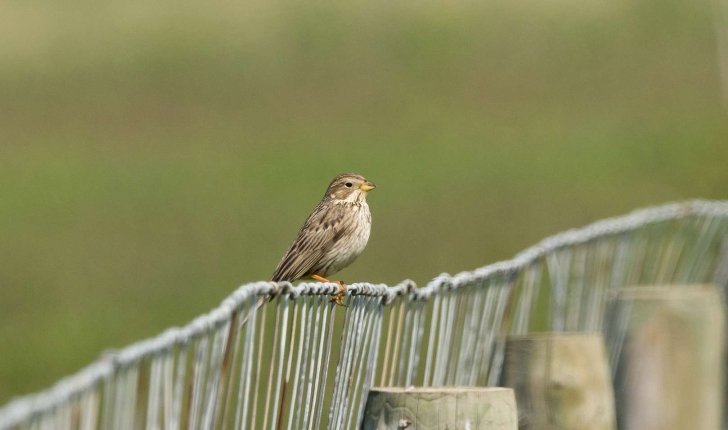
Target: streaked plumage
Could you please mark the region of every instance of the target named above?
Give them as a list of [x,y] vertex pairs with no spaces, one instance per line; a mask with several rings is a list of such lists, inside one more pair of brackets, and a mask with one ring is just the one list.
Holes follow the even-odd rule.
[[[322,200],[308,218],[276,269],[271,281],[287,281],[291,282],[303,277],[327,278],[351,264],[365,248],[369,237],[371,225],[371,216],[366,200],[366,194],[376,186],[360,175],[348,173],[337,176],[330,184]],[[334,298],[340,303],[343,293]],[[338,281],[343,289],[344,284]]]

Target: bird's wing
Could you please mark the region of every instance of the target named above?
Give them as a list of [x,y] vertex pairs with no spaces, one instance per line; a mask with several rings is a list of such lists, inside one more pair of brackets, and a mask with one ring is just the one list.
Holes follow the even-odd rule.
[[343,230],[344,208],[339,205],[319,205],[307,219],[294,241],[279,264],[272,278],[273,282],[284,281],[294,281],[305,275],[333,245]]

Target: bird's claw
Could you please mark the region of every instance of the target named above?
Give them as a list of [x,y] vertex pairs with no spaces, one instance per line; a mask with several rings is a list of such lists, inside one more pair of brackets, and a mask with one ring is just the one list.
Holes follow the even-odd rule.
[[338,284],[340,289],[338,293],[331,297],[330,301],[336,303],[337,305],[346,307],[344,300],[346,289],[346,288],[345,284],[341,281],[337,281]]

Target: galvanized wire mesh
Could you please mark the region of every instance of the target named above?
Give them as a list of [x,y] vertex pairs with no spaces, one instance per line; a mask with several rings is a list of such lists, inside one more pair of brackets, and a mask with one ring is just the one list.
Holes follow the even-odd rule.
[[695,201],[646,209],[553,236],[509,260],[453,276],[442,274],[418,290],[410,280],[393,287],[363,283],[348,286],[347,309],[331,305],[327,297],[339,291],[336,284],[301,283],[297,286],[259,282],[242,286],[216,309],[181,328],[173,328],[156,337],[109,354],[46,391],[16,400],[0,409],[0,429],[212,429],[354,429],[361,420],[367,392],[372,385],[395,386],[498,385],[503,357],[503,336],[538,330],[604,332],[612,361],[620,355],[621,339],[606,330],[625,316],[612,315],[609,298],[614,290],[629,285],[679,285],[711,282],[728,289],[728,202]]

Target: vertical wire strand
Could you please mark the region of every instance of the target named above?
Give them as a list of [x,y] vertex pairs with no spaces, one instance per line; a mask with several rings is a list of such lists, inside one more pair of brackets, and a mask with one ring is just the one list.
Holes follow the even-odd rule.
[[391,344],[392,346],[393,334],[394,322],[396,318],[396,312],[398,308],[396,305],[391,307],[388,316],[388,332],[384,351],[380,385],[383,387],[388,385],[386,385],[388,370],[389,359]]
[[728,289],[728,235],[723,231],[723,235],[717,256],[718,263],[716,265],[713,276],[713,283],[719,286],[720,291],[723,293],[724,298],[728,297],[726,289]]
[[[617,366],[626,335],[626,332],[631,312],[631,302],[627,302],[622,304],[617,302],[617,293],[619,286],[613,290],[613,299],[615,304],[621,304],[612,309],[618,311],[613,320],[609,322],[609,326],[613,327],[607,334],[607,339],[611,339],[611,346],[608,350],[610,365],[612,372],[612,378],[616,377]],[[645,252],[645,240],[642,234],[636,232],[625,235],[624,240],[629,244],[624,246],[622,256],[624,263],[618,266],[619,274],[625,279],[620,287],[630,286],[634,286],[641,272],[641,262]]]
[[392,349],[391,366],[388,386],[394,385],[395,376],[396,370],[396,365],[394,364],[398,362],[398,357],[401,339],[403,322],[404,318],[404,312],[406,304],[406,300],[403,296],[400,300],[400,308],[398,314],[398,318],[396,323],[394,344]]
[[275,366],[277,373],[275,390],[273,395],[274,399],[273,407],[271,411],[271,428],[278,428],[278,420],[282,419],[281,412],[281,403],[284,399],[281,398],[282,394],[283,374],[286,351],[288,330],[288,322],[289,306],[290,300],[286,297],[281,297],[281,301],[283,305],[281,327],[281,333],[278,359]]
[[614,330],[613,322],[616,317],[615,313],[616,309],[615,302],[617,291],[624,286],[626,274],[626,261],[630,252],[632,242],[627,234],[623,234],[615,238],[617,243],[608,277],[606,306],[601,323],[604,336],[605,346],[611,369],[615,364],[614,360],[615,358],[614,351],[618,347],[617,342],[620,338]]
[[118,377],[118,373],[115,372],[105,377],[103,381],[103,401],[101,423],[103,429],[113,429],[113,406],[115,403],[115,397],[114,380]]
[[260,392],[262,365],[265,334],[267,323],[267,309],[270,304],[266,298],[258,298],[258,306],[262,308],[260,319],[260,332],[258,336],[257,356],[254,375],[255,382],[253,392],[257,394],[252,397],[250,429],[257,429],[257,423],[258,401]]
[[589,244],[582,246],[578,247],[572,251],[573,258],[572,259],[573,263],[570,267],[570,271],[563,275],[567,277],[565,284],[567,286],[565,291],[563,292],[566,317],[565,331],[578,331],[581,309],[585,269],[587,262],[587,253],[585,248],[589,248]]
[[232,355],[229,361],[224,364],[228,373],[225,383],[225,399],[220,426],[226,428],[230,426],[230,419],[231,405],[234,397],[233,392],[237,383],[242,383],[242,379],[243,375],[237,373],[237,368],[236,364],[239,359],[240,346],[243,337],[242,324],[244,316],[244,302],[237,306],[232,323],[231,332],[234,339],[232,347]]
[[[418,300],[422,309],[419,315],[419,320],[416,341],[416,353],[414,358],[412,382],[417,381],[419,375],[421,352],[422,354],[422,343],[424,335],[425,324],[429,303],[429,301],[425,298],[420,298]],[[372,362],[376,364],[376,359]],[[377,323],[381,325],[381,322]]]
[[124,410],[124,395],[126,391],[126,376],[128,369],[119,365],[118,373],[114,379],[114,383],[113,387],[114,393],[114,403],[111,410],[111,425],[109,428],[116,430],[121,430]]
[[[348,416],[344,429],[351,429],[352,421],[357,411],[352,405],[359,405],[361,400],[356,397],[364,394],[358,389],[362,380],[363,370],[366,365],[371,363],[367,360],[371,335],[375,312],[372,310],[376,307],[375,299],[371,297],[365,297],[367,303],[364,314],[363,328],[360,332],[364,331],[359,340],[360,347],[355,355],[359,360],[356,371],[357,375],[353,385],[352,384],[349,398],[346,404],[348,411]],[[353,407],[347,407],[350,403]]]
[[[298,330],[299,309],[301,307],[298,296],[297,298],[293,299],[293,308],[294,310],[292,318],[291,339],[291,344],[289,349],[289,353],[286,366],[286,375],[284,384],[285,390],[289,391],[290,403],[288,418],[288,430],[292,428],[295,401],[296,383],[297,379],[294,374],[293,390],[289,389],[291,380],[292,364],[295,349],[300,351],[301,347],[301,337],[300,333],[296,336],[297,328]],[[295,367],[298,368],[299,364]]]
[[257,322],[257,313],[258,307],[257,302],[258,298],[254,296],[249,299],[247,316],[245,322],[245,346],[243,356],[240,367],[240,373],[242,380],[239,387],[236,411],[235,426],[236,430],[247,429],[248,409],[250,402],[250,390],[253,377],[252,373],[253,365],[253,358],[255,351],[255,337]]
[[381,339],[382,318],[384,306],[383,299],[379,297],[376,301],[376,311],[374,325],[374,335],[370,346],[369,355],[370,359],[368,362],[367,371],[358,408],[358,412],[356,424],[357,428],[361,425],[363,418],[368,393],[375,379],[375,369],[378,357],[380,339]]
[[689,281],[693,283],[704,283],[707,277],[706,268],[708,261],[706,256],[720,224],[717,218],[709,217],[706,222],[706,226],[702,234],[699,239],[699,246],[696,253],[695,263],[690,271]]
[[619,307],[619,311],[613,324],[615,325],[615,332],[616,340],[614,343],[614,349],[612,354],[610,355],[612,376],[613,380],[616,380],[619,360],[627,332],[632,309],[632,301],[626,301],[623,305]]
[[450,308],[449,303],[451,299],[449,291],[445,291],[441,294],[443,299],[440,301],[441,319],[436,345],[434,368],[432,380],[432,386],[436,387],[444,385],[444,374],[443,369],[444,363],[444,359],[443,355],[446,350],[446,345],[445,345],[448,333],[447,331],[448,311]]
[[643,270],[643,264],[647,255],[648,241],[644,234],[646,233],[640,231],[634,233],[635,246],[632,253],[629,266],[629,277],[626,286],[635,286],[640,284],[641,282]]
[[311,364],[308,368],[308,374],[306,388],[306,397],[303,420],[303,428],[307,428],[310,423],[315,395],[314,388],[316,363],[321,361],[320,355],[317,355],[317,346],[319,335],[324,336],[320,329],[321,323],[321,309],[323,306],[323,296],[317,296],[319,297],[312,299],[316,301],[315,308],[315,319],[313,325],[313,337],[311,347],[311,356],[309,360]]
[[352,384],[358,357],[361,349],[362,330],[367,314],[368,298],[360,295],[358,298],[359,305],[357,322],[354,329],[354,334],[353,341],[350,345],[350,351],[344,373],[345,377],[342,380],[342,395],[339,404],[337,419],[336,418],[337,428],[343,428],[346,418],[347,409],[352,395],[351,388]]
[[502,370],[504,356],[505,340],[503,336],[495,337],[499,334],[506,308],[508,304],[508,300],[513,281],[504,279],[500,285],[496,311],[494,321],[490,336],[493,353],[488,378],[488,386],[497,386]]
[[[353,325],[351,321],[353,317],[354,310],[351,305],[345,309],[344,325],[341,338],[338,359],[334,376],[334,387],[331,399],[327,428],[331,429],[332,423],[334,419],[336,404],[339,396],[339,392],[343,375],[344,364],[348,353],[348,343],[351,342],[350,336],[351,325]],[[349,303],[353,300],[349,299]]]
[[430,330],[427,350],[423,383],[423,387],[429,387],[432,375],[433,357],[435,347],[437,328],[438,330],[438,318],[440,307],[441,295],[438,294],[435,298],[433,304],[433,310],[431,323],[429,329]]
[[296,374],[297,386],[294,391],[296,399],[295,429],[298,429],[303,415],[303,408],[304,406],[302,393],[305,387],[306,371],[309,364],[309,351],[311,339],[313,306],[314,297],[307,297],[303,304],[304,308],[302,315],[302,332],[303,336],[299,348],[299,358],[302,358],[301,364],[297,365]]
[[422,301],[416,300],[414,303],[414,309],[413,324],[411,333],[410,350],[408,354],[408,360],[406,373],[405,386],[408,387],[412,385],[416,370],[416,359],[419,355],[418,335],[420,331],[420,317]]
[[80,426],[80,430],[93,430],[97,428],[98,424],[99,396],[99,386],[95,385],[85,396],[83,402],[83,409],[82,418]]
[[643,261],[643,270],[641,284],[654,284],[655,282],[659,264],[659,260],[663,251],[662,246],[665,239],[664,235],[666,222],[660,222],[660,223],[648,226],[646,230],[648,241],[648,245],[646,251],[646,257]]
[[485,293],[485,302],[478,326],[477,338],[480,340],[478,346],[475,351],[474,362],[477,368],[471,377],[470,386],[484,383],[479,381],[487,381],[487,373],[489,366],[489,351],[491,339],[489,337],[489,328],[494,311],[495,305],[496,290],[493,285],[491,281],[484,285]]
[[409,353],[409,342],[412,338],[412,333],[411,326],[414,302],[409,296],[406,307],[406,315],[404,319],[404,329],[401,334],[401,338],[402,342],[398,353],[399,359],[397,367],[397,371],[396,386],[402,386],[404,382],[404,377],[406,370],[405,361],[406,363]]
[[469,312],[464,330],[464,338],[463,343],[464,349],[461,355],[458,365],[458,374],[456,377],[458,385],[470,385],[474,371],[474,361],[475,350],[480,340],[477,336],[478,332],[478,317],[482,310],[481,302],[483,297],[483,292],[482,283],[473,286],[472,295],[473,299],[468,301]]
[[345,418],[345,410],[349,397],[349,387],[353,365],[360,341],[361,331],[359,330],[364,316],[365,302],[365,298],[358,296],[354,300],[353,323],[347,337],[347,350],[341,371],[340,386],[338,393],[338,397],[332,406],[335,406],[334,425],[334,429],[341,429]]
[[572,258],[571,249],[565,247],[565,249],[549,253],[546,260],[550,277],[551,297],[551,305],[549,309],[551,316],[551,330],[557,332],[564,332],[566,325],[566,306],[568,287],[568,273]]
[[114,385],[114,400],[115,402],[111,428],[115,430],[122,430],[124,425],[123,418],[124,420],[123,414],[125,413],[126,389],[128,367],[120,369]]
[[335,318],[335,310],[336,308],[331,301],[325,309],[330,311],[329,316],[329,325],[327,331],[327,340],[325,344],[325,356],[322,368],[321,386],[323,387],[319,392],[319,397],[317,403],[317,407],[315,417],[315,422],[313,428],[317,429],[321,428],[321,422],[323,415],[323,406],[326,383],[327,384],[330,361]]
[[186,376],[187,366],[187,360],[189,344],[186,340],[179,348],[177,354],[177,373],[176,371],[174,386],[172,416],[170,422],[170,429],[177,430],[181,428],[182,407]]
[[307,303],[310,298],[307,296],[302,296],[296,308],[300,308],[300,315],[297,316],[301,323],[296,323],[298,330],[296,349],[296,364],[293,366],[291,379],[293,384],[291,390],[291,407],[289,413],[289,419],[288,430],[292,429],[295,422],[295,416],[299,413],[300,401],[298,396],[300,381],[300,372],[303,355],[303,347],[306,328],[306,317],[308,309]]
[[456,302],[457,306],[455,314],[455,327],[452,333],[453,340],[453,344],[451,348],[451,356],[450,360],[451,366],[449,384],[458,385],[458,374],[459,370],[458,365],[462,359],[464,351],[463,348],[464,342],[468,334],[465,326],[470,306],[472,302],[468,300],[472,289],[472,285],[464,285],[456,290]]
[[656,280],[656,284],[661,285],[672,283],[676,271],[679,266],[678,263],[684,250],[686,240],[684,231],[685,227],[685,223],[680,223],[672,228],[675,230],[668,239],[665,251],[664,256],[658,269]]
[[150,369],[148,396],[146,429],[151,430],[157,430],[160,428],[159,423],[159,395],[161,391],[162,374],[162,363],[163,357],[157,357],[152,359]]
[[207,357],[209,349],[209,332],[206,332],[198,341],[194,359],[193,372],[193,383],[189,426],[190,430],[196,430],[198,427],[203,394],[203,385],[205,381],[205,377],[207,361]]
[[448,333],[443,351],[443,376],[445,379],[443,384],[448,386],[455,384],[452,380],[454,375],[452,363],[453,363],[452,356],[457,353],[453,347],[453,342],[455,338],[454,334],[459,316],[456,312],[457,310],[460,290],[451,289],[448,293],[450,297],[449,303],[450,307],[448,314],[446,334]]
[[606,308],[607,295],[609,280],[610,267],[613,261],[614,249],[615,244],[613,238],[606,238],[598,243],[595,253],[593,286],[594,290],[590,304],[587,311],[588,319],[586,327],[586,331],[590,332],[601,333],[603,328],[601,324]]
[[69,430],[70,428],[71,413],[70,412],[70,402],[65,402],[57,408],[56,413],[56,421],[55,428],[59,430]]
[[279,295],[276,301],[276,309],[273,333],[272,350],[270,356],[271,361],[268,365],[269,369],[263,416],[263,423],[262,428],[266,429],[270,428],[268,425],[268,420],[270,411],[271,399],[275,394],[273,390],[274,386],[274,374],[276,367],[276,360],[279,343],[278,339],[280,335],[281,327],[280,321],[282,312],[282,308],[281,304],[283,297]]
[[470,374],[472,371],[472,351],[476,344],[475,331],[477,316],[479,308],[480,295],[476,285],[468,287],[466,294],[464,306],[465,308],[462,320],[462,331],[460,347],[460,352],[457,365],[455,379],[456,384],[461,386],[466,385],[470,378]]
[[516,311],[510,334],[513,335],[523,335],[527,326],[527,322],[530,316],[530,309],[529,307],[531,302],[530,297],[531,293],[530,288],[531,287],[528,280],[531,270],[530,266],[524,270],[520,277],[516,285],[521,287],[516,287],[514,294],[517,294],[518,300]]
[[162,361],[163,382],[161,387],[162,403],[161,419],[163,420],[163,428],[166,430],[172,430],[170,423],[173,409],[174,373],[174,363],[173,346],[164,351]]
[[597,291],[594,284],[594,253],[596,245],[596,241],[592,241],[580,247],[582,256],[579,260],[579,263],[574,266],[575,271],[572,275],[572,282],[574,290],[578,291],[579,299],[577,302],[578,310],[575,312],[576,316],[576,324],[570,331],[581,332],[586,331],[586,323],[588,319],[589,304],[593,298],[593,296]]
[[223,363],[228,345],[228,341],[232,324],[232,320],[228,320],[217,327],[215,332],[210,359],[208,380],[205,393],[206,405],[203,413],[202,422],[202,429],[209,429],[214,427],[216,415],[218,414],[219,408],[218,404],[221,381]]
[[449,361],[450,365],[449,374],[449,381],[448,385],[458,385],[459,363],[460,365],[463,355],[463,343],[467,335],[464,322],[468,312],[468,308],[471,303],[468,303],[467,298],[469,287],[462,286],[455,291],[456,299],[456,308],[454,324],[454,328],[451,334],[453,341],[450,350],[450,354]]
[[130,365],[125,384],[125,390],[124,394],[125,400],[124,404],[125,406],[122,421],[123,424],[122,428],[134,428],[136,407],[136,400],[138,377],[139,362],[137,362]]
[[366,343],[365,339],[367,334],[368,322],[371,315],[371,298],[366,296],[361,296],[361,313],[359,321],[356,327],[356,340],[352,346],[354,350],[350,357],[351,357],[347,373],[348,376],[346,380],[344,403],[341,408],[341,424],[342,428],[348,428],[347,421],[347,414],[352,411],[349,407],[350,404],[355,404],[356,396],[355,376],[361,368]]
[[[322,377],[322,367],[324,360],[324,345],[328,344],[330,348],[331,339],[327,340],[328,314],[329,306],[323,296],[319,305],[319,312],[322,312],[320,327],[321,333],[318,348],[318,353],[319,361],[317,359],[313,386],[312,403],[310,407],[312,415],[306,430],[312,430],[320,414],[319,409],[323,400],[323,394],[326,385]],[[320,397],[319,391],[322,393]]]
[[524,329],[526,332],[530,330],[531,322],[531,318],[537,310],[538,302],[540,296],[541,288],[543,281],[543,270],[544,264],[543,257],[529,267],[529,282],[531,285],[531,299],[529,309],[529,314]]

